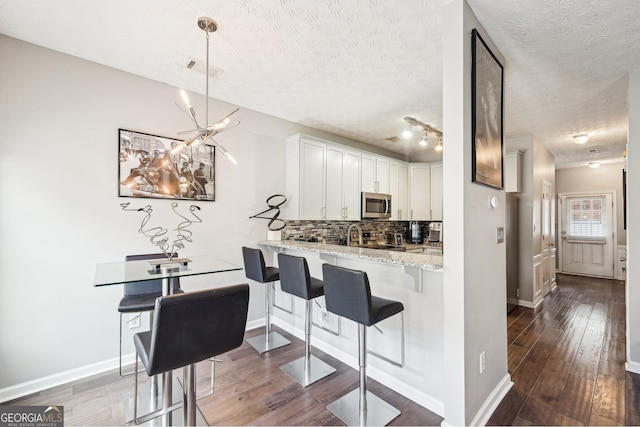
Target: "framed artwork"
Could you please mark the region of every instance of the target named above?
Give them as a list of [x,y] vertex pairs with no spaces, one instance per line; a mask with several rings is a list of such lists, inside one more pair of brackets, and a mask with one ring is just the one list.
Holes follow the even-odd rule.
[[499,189],[503,189],[503,88],[503,68],[475,28],[472,33],[472,165],[472,181]]
[[119,150],[118,197],[150,198],[180,200],[215,201],[215,148],[201,145],[188,147],[176,154],[171,153],[172,148],[182,144],[181,140],[122,129],[119,129]]

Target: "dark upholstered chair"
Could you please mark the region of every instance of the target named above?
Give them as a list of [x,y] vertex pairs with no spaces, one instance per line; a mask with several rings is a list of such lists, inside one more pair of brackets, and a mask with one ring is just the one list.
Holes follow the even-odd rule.
[[329,311],[358,323],[359,359],[359,369],[360,381],[359,388],[351,392],[328,405],[327,409],[348,425],[386,425],[400,415],[400,411],[367,390],[366,359],[367,352],[366,339],[366,328],[398,313],[403,313],[404,307],[401,302],[384,299],[372,295],[367,274],[363,271],[353,270],[328,264],[323,264],[323,274],[326,304]]
[[[122,344],[123,324],[122,319],[123,313],[151,312],[150,325],[153,324],[153,312],[156,298],[162,295],[162,279],[124,284],[124,295],[118,306],[118,310],[120,313],[119,372],[121,376],[129,375],[133,372],[123,374],[122,365]],[[156,254],[127,255],[125,260],[130,261],[159,259],[167,258],[164,253],[158,253]],[[171,279],[171,289],[174,294],[183,292],[180,286],[180,279],[177,277]],[[175,256],[179,255],[176,252]]]
[[305,258],[279,253],[278,258],[280,281],[282,291],[296,296],[305,300],[305,356],[281,366],[280,368],[300,384],[305,387],[333,373],[336,369],[311,354],[311,300],[324,295],[323,281],[310,276],[308,265]]
[[[164,373],[183,366],[184,370],[183,390],[184,425],[195,425],[195,363],[227,352],[240,346],[243,340],[246,324],[249,299],[249,287],[246,283],[214,289],[159,297],[156,301],[154,321],[152,330],[133,335],[137,355],[135,366],[137,372],[138,356],[149,376]],[[179,403],[137,419],[137,404],[134,406],[134,419],[137,424],[171,411],[183,404]],[[135,381],[135,399],[137,403],[138,387],[138,376],[136,372]]]
[[265,292],[265,334],[247,339],[247,342],[255,348],[260,354],[289,344],[291,342],[275,331],[271,331],[271,322],[270,318],[272,310],[272,302],[273,282],[279,281],[279,270],[275,267],[267,267],[261,250],[247,247],[242,247],[245,273],[247,278],[266,285]]

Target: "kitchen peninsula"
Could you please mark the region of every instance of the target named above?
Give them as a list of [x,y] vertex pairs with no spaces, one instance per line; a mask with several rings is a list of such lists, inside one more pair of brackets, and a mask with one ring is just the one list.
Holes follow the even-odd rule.
[[[368,329],[367,336],[369,353],[368,362],[368,373],[370,377],[440,415],[444,414],[443,342],[444,338],[442,260],[442,255],[421,254],[287,240],[280,241],[272,240],[256,242],[264,251],[267,264],[277,266],[277,254],[281,252],[306,258],[312,276],[322,279],[322,264],[328,263],[367,272],[373,295],[402,302],[405,308],[404,325],[400,316],[394,316]],[[313,305],[313,322],[312,345],[356,369],[358,368],[358,344],[356,324],[326,311],[324,298],[320,297]],[[303,339],[304,335],[304,302],[278,290],[275,294],[274,310],[272,321],[277,325]]]

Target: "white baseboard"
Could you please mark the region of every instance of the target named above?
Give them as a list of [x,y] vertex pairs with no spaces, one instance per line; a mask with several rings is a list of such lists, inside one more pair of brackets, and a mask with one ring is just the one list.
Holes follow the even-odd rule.
[[[47,389],[114,369],[118,369],[118,358],[114,358],[51,375],[0,389],[0,402],[6,402]],[[123,357],[123,364],[130,364],[134,362],[134,353]]]
[[[440,400],[435,398],[404,383],[389,375],[383,371],[372,366],[368,366],[366,371],[370,377],[438,415],[444,416],[444,403]],[[332,346],[314,336],[313,341],[313,346],[357,370],[359,369],[359,364],[357,356],[347,353]],[[272,320],[276,325],[300,339],[304,341],[304,331],[291,325],[277,317],[273,317]]]
[[472,426],[485,426],[491,416],[511,388],[514,384],[511,380],[510,375],[507,373],[494,389],[485,401],[476,415],[470,424]]
[[[7,387],[0,390],[0,404],[32,394],[47,389],[81,379],[115,369],[118,369],[119,363],[118,357],[62,372]],[[264,318],[248,322],[245,330],[249,330],[257,328],[265,325],[265,319]],[[134,363],[135,354],[133,352],[122,356],[124,366]]]

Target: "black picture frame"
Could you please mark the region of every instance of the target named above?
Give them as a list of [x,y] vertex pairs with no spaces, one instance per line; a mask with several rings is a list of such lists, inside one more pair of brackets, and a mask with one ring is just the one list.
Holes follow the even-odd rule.
[[201,145],[185,147],[175,154],[171,152],[172,148],[184,144],[182,140],[124,129],[118,129],[118,145],[119,149],[118,172],[118,196],[139,198],[200,201],[215,201],[215,147]]
[[484,41],[476,29],[472,29],[472,70],[471,74],[472,104],[472,182],[478,183],[499,189],[504,189],[503,158],[503,119],[504,89],[503,66]]

